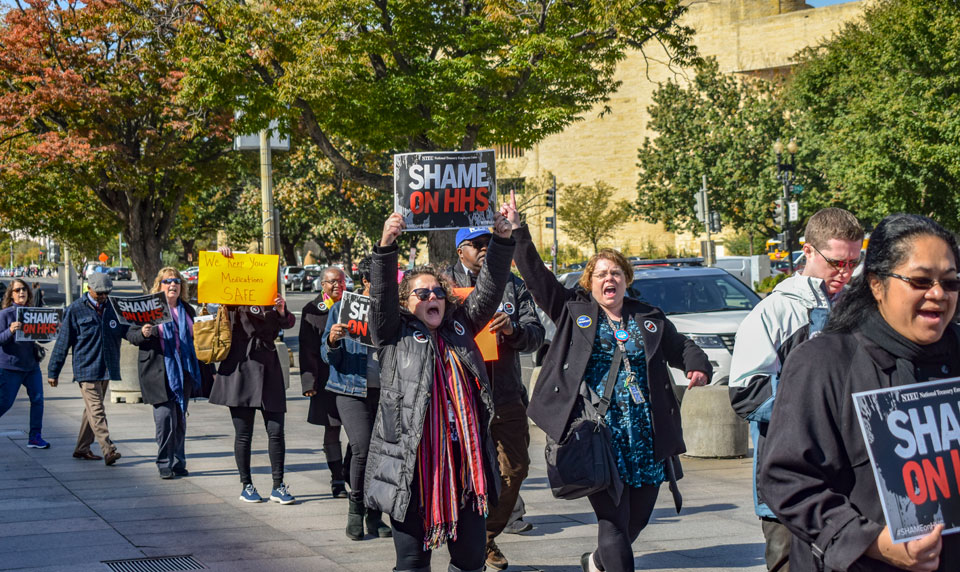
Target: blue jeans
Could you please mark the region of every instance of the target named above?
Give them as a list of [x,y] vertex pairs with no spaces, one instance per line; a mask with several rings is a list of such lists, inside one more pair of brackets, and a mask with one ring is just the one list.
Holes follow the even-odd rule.
[[43,381],[39,366],[30,371],[21,371],[5,369],[0,369],[0,416],[6,413],[12,406],[15,401],[21,385],[26,387],[30,403],[30,427],[29,434],[30,438],[41,435],[43,408]]

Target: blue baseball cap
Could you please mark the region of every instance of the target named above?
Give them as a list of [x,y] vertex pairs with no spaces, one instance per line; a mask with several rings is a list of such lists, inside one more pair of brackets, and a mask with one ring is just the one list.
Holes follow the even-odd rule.
[[488,227],[468,227],[466,228],[462,228],[457,232],[456,239],[456,244],[458,248],[465,241],[483,236],[492,235]]

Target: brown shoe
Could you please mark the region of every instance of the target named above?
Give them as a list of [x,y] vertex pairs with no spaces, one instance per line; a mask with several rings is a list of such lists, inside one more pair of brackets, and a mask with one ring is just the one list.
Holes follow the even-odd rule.
[[95,454],[88,450],[84,452],[80,452],[76,451],[73,453],[73,457],[78,459],[85,460],[101,460],[103,457]]
[[508,569],[508,562],[493,540],[487,542],[486,563],[487,568],[501,571]]
[[104,459],[105,465],[110,466],[114,464],[117,460],[121,458],[121,454],[115,449],[105,455]]

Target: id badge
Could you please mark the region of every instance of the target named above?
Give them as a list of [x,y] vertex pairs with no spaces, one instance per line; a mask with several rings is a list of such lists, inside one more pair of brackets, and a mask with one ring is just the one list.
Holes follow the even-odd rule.
[[627,386],[630,393],[632,399],[635,404],[641,404],[645,402],[644,396],[641,391],[637,384],[631,384]]

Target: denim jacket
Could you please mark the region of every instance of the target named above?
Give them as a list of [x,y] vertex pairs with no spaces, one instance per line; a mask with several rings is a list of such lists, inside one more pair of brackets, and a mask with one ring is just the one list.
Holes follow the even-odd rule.
[[[328,342],[329,336],[333,325],[338,322],[334,319],[328,319],[321,340],[321,357],[323,361],[330,365],[330,372],[325,390],[344,395],[362,397],[367,397],[368,347],[350,338],[341,339],[336,346],[331,347]],[[337,302],[330,310],[330,317],[339,316],[339,309],[341,302]]]

